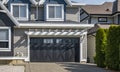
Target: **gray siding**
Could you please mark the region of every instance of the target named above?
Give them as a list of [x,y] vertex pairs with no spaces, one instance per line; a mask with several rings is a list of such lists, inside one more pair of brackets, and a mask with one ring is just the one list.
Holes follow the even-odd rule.
[[90,63],[94,63],[95,50],[95,37],[91,35],[88,35],[87,39],[88,38],[87,46],[88,48],[87,55],[90,62]]
[[82,24],[88,24],[88,19],[89,18],[85,19],[81,22],[79,23]]
[[114,16],[114,23],[117,24],[118,24],[118,16]]
[[[37,8],[36,7],[31,7],[31,14],[30,14],[30,20],[40,20],[40,21],[43,21],[44,20],[44,8],[43,7],[40,7],[38,8],[38,14],[37,14]],[[37,15],[39,15],[37,16]],[[38,18],[38,19],[37,19]]]
[[27,34],[26,36],[25,31],[27,31],[27,29],[14,29],[14,56],[17,56],[17,52],[21,52],[23,55],[24,56],[26,57],[28,55],[27,52],[28,54],[27,50],[28,52],[27,43]]
[[107,17],[108,21],[107,19],[107,22],[98,22],[98,17],[102,17],[101,16],[97,16],[95,17],[91,17],[91,24],[102,23],[106,23],[104,24],[109,23],[113,23],[113,18],[111,17]]
[[80,22],[79,16],[80,18],[80,13],[79,8],[75,7],[70,7],[72,8],[68,7],[66,9],[66,19],[67,21],[71,21]]

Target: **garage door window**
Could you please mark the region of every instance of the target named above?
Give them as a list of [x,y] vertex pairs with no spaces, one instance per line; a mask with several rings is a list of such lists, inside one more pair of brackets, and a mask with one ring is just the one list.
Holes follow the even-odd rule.
[[52,44],[53,43],[53,39],[44,39],[44,44]]
[[57,44],[62,43],[62,39],[56,39],[56,42]]

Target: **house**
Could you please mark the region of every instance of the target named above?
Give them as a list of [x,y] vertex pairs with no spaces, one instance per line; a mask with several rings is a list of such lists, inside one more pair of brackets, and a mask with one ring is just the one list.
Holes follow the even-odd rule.
[[87,46],[88,48],[88,53],[87,51],[88,55],[88,58],[90,62],[94,63],[95,49],[95,45],[96,47],[95,42],[95,37],[97,29],[102,28],[108,29],[109,28],[111,24],[115,24],[119,25],[120,23],[120,0],[116,0],[113,2],[106,2],[100,5],[86,5],[82,7],[80,17],[81,17],[80,19],[80,23],[89,24],[96,24],[94,27],[88,30],[88,38],[87,36],[88,42]]
[[73,2],[69,0],[1,0],[0,5],[0,60],[22,60],[30,62],[87,62],[87,30],[94,26],[94,24],[81,24],[80,21],[80,12],[81,6],[84,6],[85,4]]

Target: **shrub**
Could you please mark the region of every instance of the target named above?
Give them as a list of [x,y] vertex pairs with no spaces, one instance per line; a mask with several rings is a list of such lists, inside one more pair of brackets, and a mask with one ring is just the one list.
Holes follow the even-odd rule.
[[105,29],[98,29],[97,33],[96,34],[96,50],[95,63],[96,63],[98,67],[105,67],[105,51],[107,39],[107,30]]
[[116,26],[111,26],[109,29],[109,30],[107,38],[107,42],[106,55],[106,66],[111,69],[118,70],[119,68],[119,66],[120,62],[119,64],[120,60],[119,57],[119,53],[120,49],[119,51],[120,47],[120,27]]

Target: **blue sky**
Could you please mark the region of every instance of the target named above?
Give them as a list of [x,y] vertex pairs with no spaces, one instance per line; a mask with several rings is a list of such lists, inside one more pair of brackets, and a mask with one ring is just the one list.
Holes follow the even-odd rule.
[[112,2],[116,0],[72,0],[70,1],[82,2],[80,3],[92,4],[101,4],[107,1],[108,2]]

